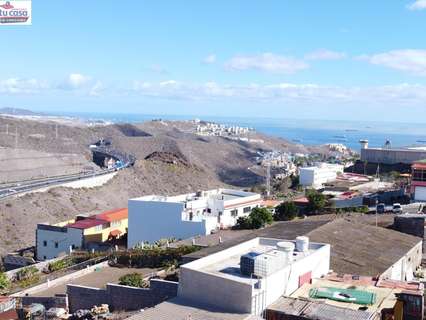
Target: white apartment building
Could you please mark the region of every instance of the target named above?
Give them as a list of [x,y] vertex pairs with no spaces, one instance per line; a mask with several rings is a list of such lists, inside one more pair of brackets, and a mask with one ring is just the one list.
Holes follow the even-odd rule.
[[238,217],[249,215],[253,207],[260,207],[262,199],[259,194],[237,190],[227,189],[213,189],[215,190],[204,191],[176,196],[161,196],[151,195],[129,200],[128,204],[129,216],[128,241],[128,247],[130,248],[142,242],[154,242],[160,239],[171,238],[184,239],[199,235],[207,235],[219,228],[229,228],[236,224]]
[[343,172],[344,168],[343,165],[335,164],[321,163],[316,166],[300,168],[300,184],[305,187],[308,187],[317,189],[321,188],[324,183],[330,182],[336,180],[338,174]]
[[205,305],[232,313],[237,313],[259,315],[271,304],[284,295],[290,295],[305,283],[310,283],[312,279],[321,277],[329,273],[330,261],[330,244],[309,243],[308,237],[298,237],[297,241],[292,241],[264,238],[256,238],[181,266],[178,293],[178,297],[197,305]]

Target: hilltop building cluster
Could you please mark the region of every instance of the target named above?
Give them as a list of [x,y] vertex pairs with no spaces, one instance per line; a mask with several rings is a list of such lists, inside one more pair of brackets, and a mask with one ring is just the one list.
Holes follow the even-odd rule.
[[196,133],[200,135],[211,136],[237,136],[246,135],[251,132],[255,132],[253,128],[237,126],[228,126],[223,124],[219,124],[210,122],[205,122],[197,125],[196,128]]

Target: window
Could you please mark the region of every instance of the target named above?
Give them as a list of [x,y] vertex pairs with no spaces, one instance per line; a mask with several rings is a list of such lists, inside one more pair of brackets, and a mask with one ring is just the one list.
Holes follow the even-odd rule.
[[102,225],[99,225],[95,227],[95,231],[102,231],[103,227]]
[[237,217],[238,215],[238,210],[236,209],[232,210],[231,209],[231,213],[230,211],[232,217]]
[[58,242],[55,242],[55,248],[58,248],[59,245]]
[[43,241],[43,246],[46,247],[47,245],[47,241]]
[[121,226],[121,220],[116,220],[118,221],[112,221],[111,223],[111,227],[116,227]]
[[45,256],[43,256],[43,260],[46,260],[47,257]]
[[210,213],[211,213],[211,208],[207,208],[207,212]]
[[244,213],[249,213],[251,211],[251,207],[245,207],[243,210]]

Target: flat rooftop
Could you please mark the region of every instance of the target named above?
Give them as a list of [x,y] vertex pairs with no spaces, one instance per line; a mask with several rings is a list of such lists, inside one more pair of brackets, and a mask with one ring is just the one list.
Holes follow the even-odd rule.
[[[203,259],[195,261],[185,265],[184,267],[231,280],[242,283],[253,284],[253,278],[242,274],[240,270],[240,260],[241,256],[251,253],[259,254],[270,253],[277,250],[277,242],[290,242],[295,245],[296,241],[292,240],[288,240],[265,238],[256,238],[242,244],[241,246],[236,246],[212,256],[208,257],[208,261],[204,263]],[[323,244],[314,243],[310,243],[308,252],[302,252],[294,251],[292,261],[289,265],[295,262],[303,259],[311,254],[315,251],[323,246]]]
[[173,196],[153,195],[146,196],[135,198],[130,200],[143,201],[147,201],[170,202],[179,202],[184,203],[192,201],[199,200],[207,199],[217,197],[221,197],[221,200],[227,201],[232,200],[240,199],[246,197],[255,196],[259,194],[251,192],[229,189],[212,189],[214,190],[201,191],[196,193],[192,193]]

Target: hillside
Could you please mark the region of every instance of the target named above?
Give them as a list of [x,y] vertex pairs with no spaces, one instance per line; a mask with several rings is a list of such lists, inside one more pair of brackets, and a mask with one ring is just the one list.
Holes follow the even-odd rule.
[[[0,146],[4,148],[14,148],[16,141],[15,133],[18,132],[17,143],[21,153],[26,151],[27,161],[32,164],[31,154],[38,156],[42,153],[61,155],[65,158],[70,155],[79,159],[81,165],[90,164],[90,152],[88,145],[103,137],[111,140],[114,147],[137,157],[136,166],[121,171],[105,185],[89,189],[74,189],[59,187],[48,191],[28,194],[15,198],[9,198],[0,202],[0,254],[15,249],[33,245],[36,224],[42,222],[56,222],[70,218],[80,213],[92,213],[112,208],[126,206],[129,198],[155,193],[166,194],[176,194],[227,185],[234,187],[248,187],[263,181],[264,177],[247,170],[254,164],[254,158],[259,150],[281,149],[296,152],[308,152],[303,146],[296,146],[284,140],[255,134],[250,138],[262,139],[264,143],[251,143],[219,137],[202,137],[192,133],[195,124],[188,122],[171,122],[153,121],[135,125],[126,124],[102,126],[90,126],[82,124],[47,120],[33,120],[6,117],[0,119]],[[57,174],[57,166],[47,166],[42,172],[46,175]],[[20,166],[15,164],[14,169],[19,172]]]

